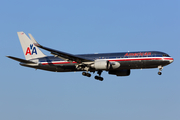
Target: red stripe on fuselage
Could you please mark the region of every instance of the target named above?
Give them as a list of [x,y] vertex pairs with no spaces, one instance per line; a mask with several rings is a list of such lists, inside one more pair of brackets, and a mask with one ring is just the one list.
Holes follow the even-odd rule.
[[175,60],[172,58],[163,58],[163,60]]

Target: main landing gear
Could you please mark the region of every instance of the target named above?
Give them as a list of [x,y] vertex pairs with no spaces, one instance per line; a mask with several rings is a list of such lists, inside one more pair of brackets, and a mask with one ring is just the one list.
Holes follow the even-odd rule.
[[84,76],[91,77],[91,74],[89,73],[83,72],[82,75]]
[[[93,77],[97,80],[103,81],[103,77],[101,77],[102,70],[100,70],[96,73],[100,75],[98,76]],[[83,77],[84,76],[91,77],[91,74],[87,72],[82,72]]]
[[93,77],[97,80],[103,81],[103,77],[101,77],[102,70],[100,70],[96,73],[100,75],[98,76]]
[[161,72],[163,68],[162,66],[158,66],[159,70],[158,75],[161,75],[163,73]]

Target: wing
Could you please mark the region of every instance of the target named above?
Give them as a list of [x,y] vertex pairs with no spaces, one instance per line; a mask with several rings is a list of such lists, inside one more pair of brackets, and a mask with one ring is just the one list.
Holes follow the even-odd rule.
[[30,33],[29,35],[35,46],[36,46],[43,49],[48,51],[52,53],[50,54],[52,54],[56,57],[58,57],[66,61],[75,61],[80,63],[83,62],[91,62],[95,60],[87,58],[86,58],[78,56],[64,52],[56,50],[46,47],[43,46],[38,43],[37,42]]

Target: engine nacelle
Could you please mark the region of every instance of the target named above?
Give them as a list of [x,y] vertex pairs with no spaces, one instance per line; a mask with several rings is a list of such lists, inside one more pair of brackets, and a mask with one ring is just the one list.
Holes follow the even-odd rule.
[[110,68],[112,69],[116,69],[120,67],[120,63],[118,62],[110,62]]
[[110,74],[118,76],[129,76],[130,74],[130,69],[126,69],[124,70],[113,70],[109,71],[109,75]]
[[91,65],[91,67],[96,69],[97,70],[106,70],[110,69],[110,62],[106,60],[95,60],[94,64]]

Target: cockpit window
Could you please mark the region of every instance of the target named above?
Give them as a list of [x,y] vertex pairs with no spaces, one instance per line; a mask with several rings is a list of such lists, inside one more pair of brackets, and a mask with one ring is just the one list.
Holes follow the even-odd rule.
[[163,54],[163,57],[171,57],[167,54]]

